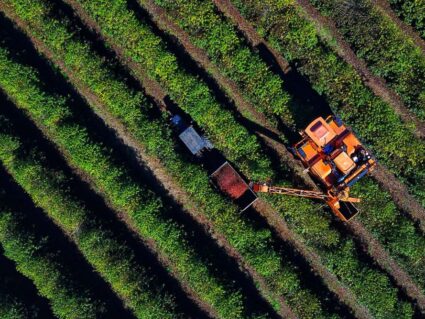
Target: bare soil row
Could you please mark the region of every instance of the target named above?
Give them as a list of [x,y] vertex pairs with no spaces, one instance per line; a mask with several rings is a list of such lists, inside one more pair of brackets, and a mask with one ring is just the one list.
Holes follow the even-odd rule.
[[[394,201],[401,210],[410,215],[410,217],[418,223],[421,230],[425,233],[425,209],[408,191],[407,187],[402,183],[387,169],[381,165],[380,164],[372,174],[372,175],[383,188],[390,193]],[[287,73],[290,68],[288,62],[275,50],[272,47],[266,40],[261,38],[256,31],[244,18],[232,4],[227,0],[212,0],[220,10],[238,26],[250,43],[254,46],[258,46],[259,43],[264,43],[285,74]]]
[[[262,114],[254,111],[253,107],[244,101],[241,94],[234,83],[225,77],[221,75],[217,68],[213,66],[211,62],[207,58],[206,54],[191,44],[188,37],[184,32],[174,25],[167,19],[165,14],[150,1],[146,2],[149,13],[155,17],[157,23],[170,31],[178,38],[186,50],[202,68],[209,71],[225,92],[227,92],[236,103],[239,112],[243,114],[248,112],[257,119],[261,119],[263,120],[261,124],[272,131],[278,132],[269,125]],[[274,142],[272,148],[292,163],[291,167],[299,168],[299,165],[295,164],[291,154],[287,151],[285,147],[279,143]],[[143,81],[143,70],[139,68],[136,76]],[[346,299],[348,294],[346,293],[339,297],[343,300]],[[387,261],[395,262],[387,254]],[[270,139],[265,138],[266,143],[270,145]],[[347,304],[353,305],[353,301],[348,301]],[[253,41],[258,43],[259,36],[257,35],[257,41]],[[278,60],[283,60],[283,58],[279,56]],[[305,175],[301,177],[306,181]],[[288,242],[288,237],[283,239]],[[366,229],[363,228],[363,232],[367,232]],[[328,277],[329,282],[333,280]],[[375,255],[371,257],[377,259]],[[93,20],[88,22],[92,24]],[[413,299],[418,298],[416,295]],[[95,26],[91,25],[92,27],[96,28]],[[363,310],[356,310],[360,312]],[[74,2],[72,0],[67,1]],[[248,30],[250,28],[244,28]],[[330,290],[335,291],[335,289]]]
[[[264,279],[248,264],[238,252],[227,240],[222,234],[215,232],[213,224],[206,218],[205,214],[200,213],[203,209],[195,205],[188,195],[170,176],[165,173],[165,169],[158,160],[146,154],[144,147],[131,136],[127,131],[123,124],[106,112],[105,108],[93,93],[79,82],[70,70],[66,68],[63,62],[54,59],[53,54],[39,41],[31,36],[31,40],[35,45],[37,50],[43,54],[49,59],[57,64],[63,73],[67,75],[71,83],[80,93],[89,104],[95,106],[97,116],[103,120],[105,124],[114,130],[125,145],[131,148],[137,155],[137,160],[139,164],[148,170],[156,177],[163,187],[176,202],[185,207],[184,213],[188,214],[201,225],[203,229],[211,235],[220,247],[224,249],[228,256],[236,260],[241,270],[253,279],[259,286],[261,291],[266,295],[272,295]],[[157,83],[145,77],[142,83],[149,94],[162,104],[165,104],[164,99],[165,95]],[[186,294],[206,313],[211,317],[217,317],[213,308],[209,305],[201,301],[196,294],[182,281],[182,287]],[[164,268],[174,269],[171,261],[164,257],[158,254],[154,243],[147,241],[142,241],[159,260]],[[277,296],[281,304],[280,315],[285,318],[296,318],[281,296]],[[117,214],[133,234],[140,238],[137,233],[136,227],[132,225],[124,213],[117,212]],[[93,183],[88,176],[87,176],[76,167],[72,167],[75,173],[83,180],[92,187]],[[21,28],[25,28],[25,25],[15,17],[13,19]],[[98,189],[91,187],[92,191],[97,193],[104,198],[105,196]],[[66,150],[58,149],[66,158],[67,156]],[[108,207],[112,210],[115,210],[111,204],[107,202]],[[130,64],[129,67],[137,68],[137,64]]]
[[[190,42],[187,35],[170,21],[166,17],[165,13],[159,8],[149,1],[147,5],[148,9],[153,16],[157,23],[171,31],[180,41],[188,52],[203,68],[208,70],[213,73],[215,78],[220,85],[235,101],[237,105],[242,107],[238,109],[243,113],[250,112],[257,120],[261,118],[261,125],[277,133],[275,129],[271,128],[266,121],[264,115],[255,112],[251,106],[243,100],[235,84],[220,74],[218,70],[208,59],[203,51],[194,47]],[[308,252],[308,248],[303,245],[300,241],[295,239],[295,235],[289,231],[288,227],[281,219],[276,212],[271,213],[271,210],[265,208],[264,203],[255,206],[260,214],[266,217],[272,227],[276,229],[278,223],[280,227],[287,230],[277,232],[284,241],[288,242],[308,260],[318,274],[320,274],[330,289],[349,305],[359,317],[370,317],[366,309],[355,302],[355,297],[347,288],[342,286],[334,275],[329,272],[320,262],[320,258],[316,254]],[[272,144],[274,149],[282,156],[292,161],[295,161],[283,145],[265,138],[266,144]],[[299,170],[300,166],[293,162],[293,166]],[[139,72],[144,72],[140,69]]]

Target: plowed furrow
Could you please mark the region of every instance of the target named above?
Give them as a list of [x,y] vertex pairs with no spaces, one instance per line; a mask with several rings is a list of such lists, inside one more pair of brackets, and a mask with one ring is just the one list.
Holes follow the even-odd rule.
[[417,222],[422,232],[425,233],[425,209],[408,191],[407,187],[402,183],[387,169],[383,165],[378,164],[375,170],[371,174],[376,181],[387,191],[390,193],[394,201],[399,208],[405,212],[408,213],[411,218]]
[[239,30],[242,32],[253,47],[256,47],[261,44],[265,45],[268,50],[272,53],[281,70],[285,73],[290,69],[289,63],[266,41],[260,36],[252,25],[244,19],[237,9],[232,5],[230,1],[226,0],[212,0],[213,3],[221,10],[223,14],[229,18],[237,25]]
[[[409,192],[406,186],[402,183],[386,168],[379,164],[377,168],[372,174],[373,177],[384,189],[390,193],[397,206],[406,213],[414,220],[420,224],[421,229],[425,232],[425,209]],[[248,27],[249,23],[228,0],[213,0],[219,9],[243,30],[249,30],[249,33],[244,33],[247,38],[251,41],[251,39],[257,39],[257,43],[261,42],[260,37],[253,27]],[[278,62],[278,60],[285,61],[283,65],[289,65],[280,54],[275,51],[271,51]],[[310,179],[304,181],[309,185],[314,185]],[[271,46],[264,40],[261,41],[269,47]],[[239,26],[244,26],[243,29]]]
[[[256,272],[256,270],[249,265],[240,254],[228,241],[223,235],[215,231],[213,223],[202,212],[202,208],[197,206],[190,198],[189,194],[176,183],[169,175],[159,160],[147,154],[144,147],[126,130],[125,126],[108,113],[103,105],[98,101],[99,100],[85,89],[83,95],[90,103],[96,107],[97,113],[104,121],[106,124],[116,131],[118,136],[123,140],[125,144],[133,149],[138,156],[138,161],[144,166],[151,170],[153,174],[175,200],[182,205],[191,216],[202,226],[205,231],[209,233],[226,252],[226,253],[237,261],[240,268],[243,271],[257,282],[260,288],[266,295],[273,295],[264,278]],[[148,78],[138,64],[130,59],[125,58],[118,46],[112,45],[113,49],[117,55],[135,74],[149,95],[155,99],[160,105],[164,106],[166,94],[157,81]],[[79,4],[71,0],[63,0],[72,6],[85,23],[101,37],[100,30],[97,26],[85,13]],[[280,302],[280,312],[283,318],[297,318],[281,296],[276,296]],[[63,65],[61,66],[66,74],[71,73]],[[112,44],[112,40],[107,42]]]
[[[248,111],[256,117],[256,119],[261,118],[262,120],[261,124],[266,126],[267,129],[278,132],[268,125],[264,115],[255,111],[251,105],[243,100],[242,95],[238,90],[236,85],[232,81],[221,75],[217,68],[210,62],[203,51],[195,48],[191,43],[186,35],[182,42],[187,51],[194,54],[194,58],[203,67],[212,71],[217,75],[224,90],[244,106],[238,110],[244,113]],[[306,259],[313,268],[320,267],[314,271],[318,274],[326,274],[324,282],[330,289],[333,293],[337,294],[343,290],[345,294],[337,296],[350,307],[354,307],[353,311],[361,318],[371,318],[366,309],[358,303],[355,297],[348,288],[342,286],[340,282],[328,271],[324,265],[317,262],[312,264],[309,259],[312,256],[306,256]],[[146,86],[146,76],[144,70],[136,63],[127,58],[123,58],[120,48],[114,45],[113,42],[101,35],[101,31],[99,28],[84,11],[79,4],[72,0],[63,0],[71,5],[88,26],[92,29],[112,47],[120,59],[132,70],[143,86]],[[292,166],[301,174],[302,170],[296,163],[292,156],[282,144],[276,142],[262,134],[260,134],[268,143],[272,143],[275,149],[280,155],[293,164]],[[283,299],[280,296],[281,308],[281,313],[284,317],[295,318],[295,315]],[[165,95],[164,91],[159,89],[153,90],[148,88],[147,91],[154,99],[163,103],[163,99]],[[280,237],[286,242],[290,243],[297,242],[297,251],[301,253],[308,250],[306,246],[300,241],[294,238],[286,238]],[[242,259],[242,258],[235,250],[231,249],[229,244],[227,251],[229,255]],[[164,20],[164,14],[161,12],[162,17],[159,23],[165,26],[170,27],[172,23]],[[177,27],[173,30],[176,32],[175,37],[185,33]],[[255,279],[260,277],[255,273],[250,270],[250,275]],[[151,13],[159,14],[162,9],[156,8]],[[151,80],[149,81],[155,87],[160,88],[160,85]],[[223,236],[214,238],[222,239],[220,245],[226,242]],[[154,9],[155,5],[150,1],[150,9]],[[259,283],[266,287],[264,280]],[[249,267],[245,266],[245,271],[249,271]],[[212,228],[211,222],[206,225]],[[204,216],[200,221],[206,221]],[[288,232],[287,237],[293,234]],[[197,211],[193,214],[200,214]],[[279,216],[276,212],[274,216]],[[350,300],[345,301],[346,297]],[[217,234],[212,235],[217,237]],[[298,249],[300,247],[304,249]]]
[[307,260],[315,273],[321,277],[328,288],[340,298],[346,305],[350,307],[357,318],[373,318],[368,309],[360,304],[355,296],[350,289],[342,284],[335,275],[328,270],[323,264],[320,257],[306,246],[302,242],[295,233],[291,231],[288,225],[284,221],[280,215],[267,204],[263,201],[259,200],[253,205],[259,214],[265,218],[269,224],[276,232],[281,239],[287,242]]
[[[167,18],[165,11],[157,6],[151,0],[139,0],[153,17],[158,24],[176,36],[185,49],[200,66],[212,73],[215,79],[224,91],[229,94],[239,107],[238,110],[242,113],[249,113],[251,117],[254,116],[258,122],[267,129],[279,135],[279,132],[268,124],[264,115],[256,111],[243,97],[235,83],[221,74],[219,70],[208,58],[204,51],[196,47],[191,43],[187,34]],[[290,243],[296,250],[302,254],[313,268],[318,275],[324,276],[323,280],[330,290],[336,294],[345,303],[349,306],[358,317],[365,318],[371,317],[367,310],[363,306],[359,305],[353,293],[346,287],[341,284],[333,274],[331,274],[321,262],[317,255],[309,253],[305,255],[309,250],[301,241],[295,238],[286,225],[285,226],[288,231],[278,233],[286,236],[280,236],[284,241]],[[296,162],[291,155],[286,149],[284,145],[271,139],[261,132],[257,132],[261,138],[275,150],[286,162],[290,162],[292,167],[301,175],[302,169]],[[256,208],[262,210],[261,215],[266,216],[271,216],[271,210],[266,208],[264,203],[261,205],[257,205]],[[278,214],[274,211],[274,220],[278,220]],[[275,229],[276,222],[269,224]],[[65,0],[70,3],[75,3],[71,0]],[[314,186],[313,181],[309,185]]]

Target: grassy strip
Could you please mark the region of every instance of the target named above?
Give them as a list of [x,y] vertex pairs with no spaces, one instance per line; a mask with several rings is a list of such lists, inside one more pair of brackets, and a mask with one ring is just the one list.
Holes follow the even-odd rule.
[[[396,317],[401,316],[409,316],[411,309],[407,303],[398,302],[397,290],[393,288],[387,276],[380,272],[372,269],[363,262],[358,260],[358,255],[352,240],[342,235],[342,239],[335,230],[329,230],[329,220],[319,216],[311,217],[311,212],[315,207],[307,203],[301,217],[299,210],[300,201],[296,202],[281,198],[282,204],[279,208],[288,207],[288,203],[293,203],[288,212],[289,219],[297,218],[296,222],[303,222],[305,227],[299,228],[298,232],[312,236],[322,235],[319,237],[332,243],[327,255],[332,255],[328,264],[334,263],[341,265],[350,260],[349,268],[342,267],[334,271],[342,277],[344,282],[349,284],[360,297],[362,301],[376,313],[381,314],[392,314]],[[138,62],[142,57],[132,55],[132,48],[136,47],[136,52],[141,55],[144,51],[145,39],[152,38],[151,43],[155,37],[152,32],[147,35],[148,27],[143,25],[138,27],[139,24],[125,6],[114,5],[114,9],[103,7],[101,2],[91,1],[88,5],[84,1],[80,1],[89,14],[93,13],[101,27],[107,24],[105,33],[112,38],[119,44],[130,43],[130,38],[133,41],[131,47],[125,45],[123,52]],[[135,43],[134,30],[138,30],[137,34],[143,34],[144,38]],[[340,244],[345,252],[337,255],[333,249]],[[358,282],[366,282],[368,286],[367,293],[364,286],[359,286]],[[152,63],[156,62],[155,57],[147,54],[144,58],[150,57]],[[198,111],[186,110],[195,118]],[[115,17],[114,23],[109,23],[111,16]],[[271,168],[268,172],[268,176],[273,176]],[[253,174],[248,170],[243,171],[248,175]],[[158,45],[158,50],[163,49],[164,45]],[[381,285],[373,285],[378,279]],[[214,132],[210,131],[210,135],[214,137]],[[315,233],[308,233],[307,229]],[[148,51],[154,49],[150,46]],[[203,126],[208,131],[209,127]],[[154,72],[154,68],[149,71]]]
[[193,44],[207,52],[211,60],[218,66],[223,73],[237,84],[247,100],[261,112],[282,117],[287,122],[293,122],[288,105],[290,97],[282,88],[283,83],[279,76],[272,73],[258,54],[253,53],[249,47],[237,33],[235,27],[230,23],[215,13],[213,2],[193,0],[189,1],[171,1],[155,0],[156,4],[173,13],[170,17],[178,25],[187,32]]
[[[33,281],[40,294],[48,299],[52,308],[54,314],[59,318],[93,318],[106,317],[108,313],[106,306],[101,300],[97,299],[89,287],[84,284],[78,277],[77,273],[62,262],[61,257],[61,252],[52,246],[53,239],[44,234],[33,225],[30,225],[23,212],[12,210],[7,206],[1,208],[0,215],[0,242],[5,252],[5,256],[14,261],[17,265],[17,270]],[[2,129],[0,139],[7,138],[4,134],[4,119],[0,118]],[[2,203],[6,203],[7,199],[3,197]]]
[[[343,269],[344,271],[338,269],[340,273],[343,273],[345,279],[355,286],[359,282],[363,282],[367,276],[371,292],[383,297],[374,303],[376,303],[376,308],[387,313],[396,313],[395,316],[399,315],[397,307],[398,307],[396,295],[397,291],[389,287],[391,287],[386,277],[378,272],[374,271],[362,263],[356,261],[356,255],[353,242],[345,250],[346,255],[333,260],[335,265],[342,264],[341,261],[346,260],[347,255],[351,254],[352,256],[348,259],[353,261],[349,267],[355,266],[349,270]],[[293,219],[298,218],[296,222],[304,222],[306,225],[310,225],[309,231],[312,236],[320,234],[322,229],[328,227],[325,220],[324,224],[323,222],[324,228],[321,223],[322,222],[321,217],[312,216],[311,213],[312,206],[308,204],[307,209],[309,209],[308,214],[304,210],[301,215],[293,212],[297,212],[297,203],[294,203],[294,205],[291,209]],[[333,243],[335,242],[334,237],[339,235],[334,232],[326,232],[321,238],[325,236],[327,241]],[[373,287],[373,282],[378,279],[382,284],[378,287]],[[364,295],[365,288],[357,285],[357,291],[362,291]],[[364,300],[373,296],[372,295],[368,296],[362,296]],[[387,305],[383,306],[383,300],[386,300]],[[402,304],[405,311],[406,309],[407,304]],[[372,303],[369,299],[369,303],[372,304]],[[389,299],[391,302],[387,303]],[[319,223],[314,222],[319,221]]]
[[[65,232],[71,235],[85,257],[133,311],[140,318],[175,318],[180,316],[174,311],[175,305],[172,297],[162,292],[160,288],[153,288],[152,281],[156,283],[151,273],[145,268],[135,262],[134,252],[123,242],[117,238],[117,234],[85,208],[84,204],[73,195],[67,182],[68,178],[62,171],[50,169],[43,164],[44,155],[34,150],[32,154],[29,150],[16,136],[3,133],[0,140],[0,160],[15,179],[33,199],[34,203],[44,209],[55,222],[60,225]],[[38,83],[33,73],[9,60],[4,50],[0,50],[0,86],[8,93],[12,86],[18,96],[14,96],[19,102],[33,106],[38,110],[39,114],[52,122],[58,121],[61,115],[67,114],[63,107],[56,107],[65,101],[59,97],[48,97],[38,90]],[[69,134],[70,139],[76,138],[74,134]],[[44,110],[38,106],[45,106],[49,111]],[[84,141],[75,139],[76,142],[84,144]],[[27,93],[29,98],[23,101]]]
[[[422,257],[425,253],[425,238],[415,230],[414,224],[402,215],[391,201],[388,193],[379,188],[376,183],[368,180],[355,189],[361,189],[361,195],[366,194],[365,199],[361,205],[363,211],[373,212],[378,211],[379,213],[360,216],[367,227],[385,246],[397,260],[413,277],[421,286],[425,288],[425,261]],[[233,26],[218,14],[210,2],[197,0],[175,1],[171,2],[167,1],[155,0],[158,4],[165,8],[181,27],[190,34],[193,43],[205,49],[211,59],[217,66],[238,83],[243,83],[245,75],[241,76],[242,71],[233,73],[234,65],[238,64],[239,51],[248,52],[248,50],[239,38]],[[257,56],[250,52],[251,59],[241,59],[246,64],[252,61],[256,61]],[[269,100],[258,97],[264,104]],[[225,49],[219,51],[220,45]],[[287,124],[294,125],[293,121]],[[258,81],[260,77],[254,77]],[[256,64],[252,62],[253,68]],[[219,40],[216,35],[220,35]]]
[[329,17],[335,21],[337,27],[358,57],[364,60],[375,75],[383,78],[386,82],[403,100],[406,105],[421,119],[425,120],[425,57],[412,41],[407,39],[402,31],[367,0],[357,1],[355,5],[349,6],[337,0],[322,2],[323,1],[311,0],[312,4],[324,15]]
[[[45,42],[54,53],[56,58],[64,60],[67,68],[75,72],[83,83],[87,85],[107,108],[109,112],[121,120],[140,143],[146,147],[148,153],[159,158],[179,184],[190,194],[193,199],[208,215],[218,230],[224,234],[230,242],[243,256],[254,269],[265,278],[277,295],[285,296],[292,308],[302,318],[329,318],[331,315],[322,312],[319,300],[306,289],[302,285],[294,266],[287,260],[282,260],[274,247],[270,230],[248,220],[245,216],[241,216],[235,206],[225,200],[212,189],[208,181],[208,174],[197,165],[190,163],[175,150],[174,142],[171,138],[171,132],[163,119],[153,119],[146,116],[146,112],[152,107],[140,93],[136,93],[129,89],[119,81],[114,80],[111,70],[106,67],[98,56],[86,46],[80,43],[70,35],[59,45],[52,45],[50,41]],[[31,33],[43,27],[44,33],[54,36],[57,30],[63,34],[67,34],[64,26],[68,24],[64,21],[55,23],[45,18],[40,23],[32,24]],[[45,9],[39,11],[37,17],[41,17]],[[74,55],[78,46],[77,59]]]
[[425,185],[425,146],[423,142],[414,137],[406,123],[402,123],[391,107],[375,96],[366,88],[353,68],[342,61],[332,49],[322,41],[314,26],[303,17],[293,0],[271,0],[266,2],[258,0],[232,0],[246,19],[253,24],[261,36],[265,37],[289,62],[296,62],[298,70],[309,79],[314,89],[324,96],[337,114],[346,122],[356,130],[363,140],[373,151],[377,158],[408,186],[410,191],[425,205],[425,191],[421,185]]
[[391,6],[398,16],[406,23],[411,25],[420,35],[425,40],[425,2],[418,0],[388,0]]
[[[245,298],[237,284],[218,277],[212,273],[212,269],[220,267],[213,261],[205,258],[195,251],[183,226],[173,220],[173,214],[163,207],[160,198],[130,178],[125,168],[115,163],[110,154],[102,144],[94,142],[92,137],[87,133],[87,128],[78,123],[71,113],[68,102],[62,97],[48,95],[41,89],[36,76],[30,69],[12,62],[3,55],[1,68],[3,74],[0,85],[19,107],[29,112],[34,120],[45,127],[54,141],[65,151],[70,162],[92,178],[95,184],[113,205],[122,211],[126,212],[143,238],[154,241],[160,253],[170,259],[180,279],[189,285],[200,297],[204,301],[213,306],[221,318],[242,318],[248,316],[244,303]],[[20,78],[27,79],[19,82]]]

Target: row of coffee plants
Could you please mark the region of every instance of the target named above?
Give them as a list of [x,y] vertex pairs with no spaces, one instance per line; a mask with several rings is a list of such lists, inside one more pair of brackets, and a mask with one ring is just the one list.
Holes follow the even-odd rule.
[[[117,4],[112,8],[108,8],[99,1],[91,1],[87,3],[79,1],[87,12],[102,28],[106,25],[104,35],[112,39],[114,44],[119,44],[124,54],[137,61],[149,60],[152,67],[147,64],[143,64],[149,74],[155,72],[155,62],[160,63],[155,58],[170,55],[161,39],[155,36],[148,26],[137,20],[128,9],[124,2],[121,6]],[[344,264],[347,259],[352,260],[355,268],[343,271],[338,268],[341,277],[345,276],[344,280],[355,288],[357,293],[361,296],[361,300],[377,313],[393,313],[395,317],[404,314],[408,316],[411,309],[408,303],[398,302],[397,289],[393,288],[387,277],[381,272],[368,266],[365,262],[358,260],[359,256],[351,239],[345,237],[340,241],[351,243],[346,250],[352,255],[334,257],[333,261],[338,260],[339,264]],[[315,206],[308,203],[309,213],[302,212],[305,222],[309,217],[311,225],[304,228],[300,227],[297,231],[305,235],[307,229],[313,229],[319,225],[324,226],[325,232],[321,228],[320,236],[329,236],[328,240],[339,242],[339,236],[336,230],[326,232],[326,228],[330,227],[328,218],[315,224],[322,217],[310,215]],[[203,123],[198,122],[209,134],[213,140],[217,140],[220,136]],[[199,111],[203,111],[201,105],[198,110],[185,109],[195,120]],[[357,282],[369,282],[370,289],[366,294],[363,286],[359,286]],[[242,169],[249,178],[256,174],[251,164],[251,170]],[[295,216],[300,215],[298,206],[294,205],[289,211]],[[379,279],[384,285],[377,287],[372,287],[374,280]],[[149,49],[144,51],[145,39],[151,39]],[[232,116],[222,108],[223,116]],[[370,276],[370,280],[361,280],[361,276]],[[143,38],[136,41],[137,34],[143,34]],[[267,176],[273,176],[273,171],[269,168]],[[132,38],[132,45],[127,47],[128,40]],[[169,74],[167,80],[172,81],[174,76]],[[149,55],[155,49],[157,53],[156,55]],[[160,43],[154,48],[151,43]],[[280,198],[284,202],[290,202],[290,200]],[[333,248],[327,252],[335,254]],[[240,161],[247,157],[242,155]],[[131,53],[136,50],[137,56]],[[138,31],[135,36],[134,30]],[[115,18],[113,22],[110,17]],[[369,294],[372,290],[374,294]]]
[[246,1],[234,0],[232,2],[242,14],[257,30],[279,52],[291,63],[296,63],[298,71],[308,78],[314,89],[319,93],[324,96],[331,107],[346,123],[353,127],[361,138],[371,149],[380,162],[384,164],[398,177],[409,186],[409,190],[425,205],[425,193],[422,186],[425,182],[425,146],[423,142],[415,138],[408,125],[401,122],[390,106],[375,96],[362,82],[360,77],[353,68],[342,61],[329,45],[323,42],[314,25],[305,19],[299,7],[292,1],[283,1],[273,0],[269,1],[251,0]]
[[0,314],[1,318],[8,319],[31,319],[40,318],[37,314],[38,310],[36,305],[28,305],[18,296],[12,293],[8,288],[7,281],[11,278],[5,278],[1,277],[0,280]]
[[395,13],[405,22],[413,27],[420,35],[425,40],[425,2],[416,0],[388,0]]
[[[425,252],[425,238],[417,232],[413,223],[399,212],[390,200],[384,209],[381,203],[388,201],[389,195],[370,180],[367,183],[368,187],[358,187],[366,199],[361,206],[362,210],[366,212],[381,212],[364,216],[366,226],[388,249],[414,278],[425,288],[423,272],[425,260],[420,258]],[[240,40],[234,42],[234,39],[238,39],[238,35],[229,23],[215,11],[213,5],[209,2],[195,0],[189,1],[176,1],[172,2],[156,0],[156,2],[166,9],[176,22],[190,34],[194,43],[207,51],[212,61],[222,70],[226,70],[231,66],[236,64],[238,55],[234,55],[232,50],[221,52],[219,58],[214,54],[218,49],[212,50],[213,45],[222,45],[226,48],[232,47],[232,43],[237,43],[245,50]],[[231,76],[238,83],[242,81],[236,73]],[[216,40],[216,34],[221,34],[220,41]],[[216,30],[227,30],[221,33]],[[252,51],[250,56],[256,57]],[[267,99],[262,101],[267,103]],[[294,124],[290,122],[288,126]],[[372,216],[372,220],[367,219]]]
[[364,60],[372,72],[385,80],[389,87],[393,89],[402,99],[406,105],[421,119],[425,120],[425,56],[420,49],[411,41],[405,35],[397,26],[368,0],[357,1],[352,5],[348,5],[339,1],[324,1],[313,0],[311,1],[322,14],[329,17],[335,22],[337,27],[358,57]]
[[38,16],[44,18],[37,24],[33,22],[31,30],[26,30],[35,36],[40,32],[54,36],[57,29],[60,34],[66,34],[66,41],[60,42],[44,39],[45,43],[50,49],[57,61],[64,60],[67,68],[75,73],[83,84],[98,98],[111,114],[120,120],[140,143],[147,148],[147,152],[151,155],[159,158],[170,174],[191,196],[196,203],[214,224],[217,230],[224,234],[230,242],[242,255],[251,266],[265,279],[276,295],[286,297],[291,307],[300,317],[307,318],[315,317],[319,318],[330,316],[322,313],[320,303],[314,295],[303,287],[294,266],[288,259],[281,259],[274,245],[270,230],[239,214],[238,209],[214,191],[208,181],[208,174],[197,165],[191,163],[176,151],[170,130],[163,118],[152,119],[148,117],[149,110],[153,107],[140,92],[135,92],[114,78],[112,70],[106,66],[103,59],[96,55],[88,46],[81,43],[66,30],[67,21],[53,22],[41,14],[48,10],[37,2]]
[[362,202],[358,204],[360,211],[365,212],[358,216],[359,220],[363,222],[363,224],[383,245],[390,254],[397,262],[412,278],[424,292],[425,290],[425,238],[410,219],[397,209],[389,194],[385,192],[375,183],[369,179],[364,179],[357,184],[353,189],[353,193],[362,199]]
[[[62,254],[52,242],[54,240],[35,226],[30,224],[24,212],[8,207],[6,198],[2,196],[2,205],[0,213],[0,242],[4,250],[5,256],[14,261],[18,271],[33,281],[41,296],[48,299],[54,314],[59,318],[91,318],[106,317],[108,314],[106,305],[101,300],[97,299],[90,287],[89,287],[79,279],[77,271],[64,264],[62,260]],[[0,139],[6,139],[4,124],[4,119],[0,118],[1,126]]]
[[[192,43],[207,52],[210,58],[220,69],[224,74],[236,83],[246,99],[261,112],[282,117],[287,122],[292,122],[292,117],[288,106],[289,98],[288,93],[282,89],[283,81],[276,75],[271,72],[265,62],[261,60],[260,56],[252,53],[249,47],[237,33],[236,28],[215,13],[213,2],[193,0],[189,1],[168,1],[158,0],[154,2],[173,14],[168,17],[172,20],[188,34]],[[142,0],[138,2],[144,5],[145,1]]]
[[[153,286],[155,276],[145,266],[135,262],[135,252],[120,239],[118,234],[93,213],[85,208],[85,204],[76,197],[68,182],[70,178],[62,170],[50,168],[43,163],[46,155],[31,149],[36,141],[29,145],[23,144],[15,134],[4,134],[0,140],[0,160],[8,171],[19,184],[31,197],[35,204],[43,209],[75,242],[87,260],[111,286],[114,291],[120,296],[139,318],[175,318],[180,316],[173,310],[175,306],[172,296],[163,293],[160,288]],[[61,118],[68,113],[66,109],[60,106],[65,100],[60,97],[49,97],[38,88],[40,84],[34,74],[27,69],[12,62],[4,50],[0,50],[0,87],[12,97],[20,106],[33,106],[37,111],[39,116],[51,123],[59,123]],[[75,137],[74,133],[69,131],[69,138]],[[78,140],[81,145],[85,144],[84,140]]]
[[87,127],[81,124],[79,120],[73,114],[69,103],[64,97],[47,95],[38,82],[38,76],[30,69],[8,60],[3,53],[1,69],[3,77],[0,81],[0,85],[18,107],[26,111],[36,123],[44,127],[47,134],[62,149],[71,165],[79,169],[90,178],[93,183],[117,210],[126,212],[132,223],[144,240],[154,241],[159,254],[166,256],[170,261],[180,280],[191,287],[201,299],[213,305],[220,317],[242,318],[248,315],[244,301],[247,297],[243,295],[240,288],[230,280],[223,279],[214,274],[212,269],[219,268],[218,262],[203,256],[195,249],[188,230],[181,224],[174,220],[174,213],[164,206],[160,198],[136,181],[123,166],[118,164],[104,145],[98,142],[91,136]]
[[[148,76],[161,84],[171,98],[175,102],[185,111],[191,114],[192,118],[200,125],[208,128],[208,132],[214,132],[216,137],[212,138],[215,145],[223,150],[230,159],[246,168],[256,172],[256,179],[266,179],[264,172],[271,164],[266,160],[262,160],[261,151],[256,137],[249,134],[247,130],[238,125],[237,121],[225,111],[214,97],[207,84],[183,69],[175,55],[168,51],[165,45],[149,26],[147,22],[138,20],[134,12],[127,9],[127,2],[123,0],[115,1],[113,6],[96,1],[77,1],[86,10],[89,15],[100,27],[104,36],[123,48],[123,55],[135,61],[145,69]],[[114,21],[127,21],[124,25]],[[252,162],[256,162],[255,167],[250,167]],[[127,40],[131,38],[131,43]],[[137,32],[131,31],[137,29]]]
[[22,287],[22,281],[27,279],[18,273],[12,264],[13,262],[1,255],[0,258],[0,317],[6,319],[31,319],[42,318],[42,314],[47,319],[54,318],[47,306],[47,301],[44,305],[40,305],[44,302],[43,298],[40,304],[40,299],[36,295],[36,289],[32,289],[30,292]]

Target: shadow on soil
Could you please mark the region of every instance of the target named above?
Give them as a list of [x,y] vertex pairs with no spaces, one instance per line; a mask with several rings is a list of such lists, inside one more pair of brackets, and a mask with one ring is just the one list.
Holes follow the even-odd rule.
[[[29,310],[31,314],[35,314],[31,318],[55,319],[54,318],[47,300],[39,295],[37,289],[32,281],[17,272],[15,263],[3,256],[3,250],[0,246],[0,299],[3,295],[3,291],[6,295],[10,294],[17,297],[22,300],[25,306]],[[0,179],[3,180],[3,174],[0,168]]]
[[[228,256],[202,228],[174,201],[148,168],[141,166],[134,151],[126,146],[116,136],[113,130],[106,127],[102,120],[92,113],[89,108],[73,88],[56,73],[52,71],[47,61],[38,56],[27,38],[15,31],[12,38],[16,41],[14,45],[10,45],[11,51],[17,51],[22,52],[16,58],[20,62],[31,65],[40,71],[47,88],[52,92],[59,92],[70,97],[77,122],[84,122],[89,128],[89,132],[95,140],[101,141],[109,148],[113,150],[112,154],[118,164],[124,165],[129,169],[129,173],[135,181],[139,181],[141,185],[146,186],[160,196],[166,208],[163,215],[164,220],[175,220],[187,233],[187,240],[205,263],[211,265],[210,271],[223,281],[230,289],[241,289],[246,297],[245,304],[248,313],[253,314],[260,312],[268,312],[272,318],[276,316],[275,312],[263,298],[259,296],[253,281],[240,271],[236,262]],[[91,190],[89,186],[73,174],[61,156],[52,144],[44,139],[42,135],[38,130],[22,113],[12,107],[10,111],[14,120],[18,118],[22,121],[18,127],[25,127],[25,133],[32,137],[37,137],[37,144],[47,155],[48,164],[66,171],[68,176],[72,176],[72,189],[76,192],[76,196],[84,201],[89,209],[100,215],[105,222],[109,220],[108,226],[120,233],[124,241],[136,251],[141,264],[149,264],[151,269],[155,269],[156,274],[161,280],[166,282],[166,287],[176,296],[177,300],[183,311],[193,318],[203,318],[208,317],[192,301],[187,298],[179,283],[171,277],[158,263],[154,256],[149,253],[139,240],[128,234],[128,229],[122,223],[117,221],[116,217],[112,211],[108,209],[102,199]],[[2,21],[4,26],[8,22]],[[90,33],[86,29],[84,33]]]

